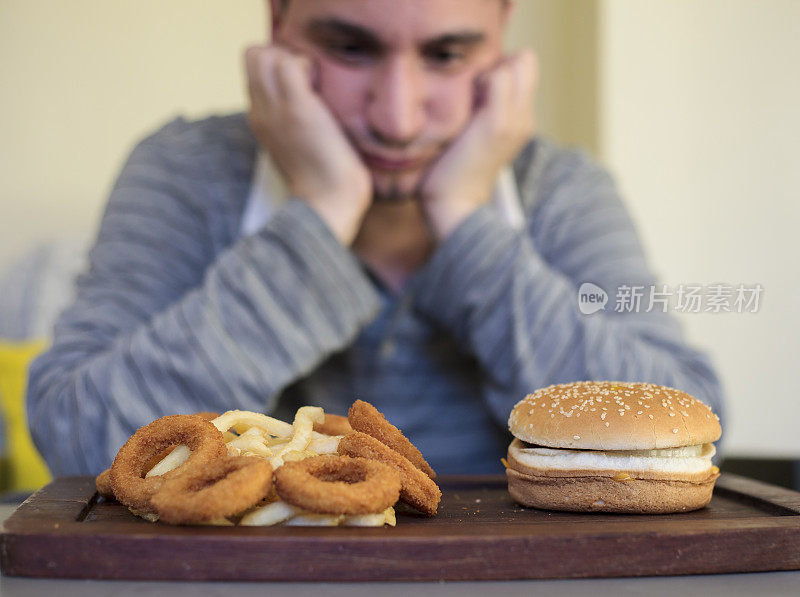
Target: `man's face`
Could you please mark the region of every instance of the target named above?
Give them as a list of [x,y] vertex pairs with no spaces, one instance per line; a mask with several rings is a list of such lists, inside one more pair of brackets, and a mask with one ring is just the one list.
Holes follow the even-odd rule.
[[317,65],[317,90],[372,173],[376,199],[406,199],[413,196],[426,170],[468,122],[474,106],[476,77],[493,65],[501,55],[503,26],[508,8],[501,0],[292,0],[275,22],[274,40],[311,57]]

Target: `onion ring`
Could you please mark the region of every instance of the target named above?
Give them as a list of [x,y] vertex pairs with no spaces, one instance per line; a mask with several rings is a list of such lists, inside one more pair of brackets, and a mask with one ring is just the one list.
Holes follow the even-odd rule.
[[325,413],[323,423],[314,423],[313,430],[319,433],[330,436],[336,436],[345,435],[353,430],[349,422],[348,418],[340,415]]
[[[145,470],[149,471],[157,467],[157,465],[169,457],[179,445],[171,445],[156,453],[151,457],[145,465]],[[183,462],[188,456],[189,453],[187,449]],[[171,468],[174,468],[181,463],[179,462]],[[175,460],[175,456],[173,456],[171,460]],[[155,474],[163,474],[163,472],[159,473],[152,473]],[[151,476],[149,472],[147,476]]]
[[150,460],[144,467],[146,469],[150,468],[144,477],[161,476],[177,468],[187,460],[191,454],[191,450],[186,445],[178,445],[170,447],[166,450],[161,452],[158,456],[160,458],[162,454],[166,454],[154,466],[150,467],[150,465],[156,458]]
[[[118,501],[141,512],[152,512],[151,499],[167,477],[189,470],[222,457],[227,453],[221,433],[212,423],[194,415],[173,415],[163,417],[137,430],[120,449],[110,469],[110,479],[112,490]],[[148,471],[147,466],[154,455],[174,444],[183,444],[193,451],[184,464],[162,476],[143,477]]]
[[396,526],[396,515],[393,507],[388,508],[382,512],[347,516],[343,515],[310,514],[301,509],[279,500],[250,510],[239,521],[239,526],[271,526],[284,523],[288,526],[332,526],[333,521],[341,526],[381,527],[387,524],[391,526]]
[[201,411],[203,412],[194,413],[194,416],[197,416],[206,420],[211,421],[219,417],[219,413],[210,411]]
[[[159,453],[153,456],[145,466],[145,470],[147,470],[146,477],[163,475],[171,470],[175,469],[188,459],[191,451],[185,446],[172,445],[166,448]],[[217,417],[219,413],[211,412],[199,412],[192,415],[210,421]]]
[[372,404],[357,399],[349,409],[348,420],[353,429],[371,436],[405,457],[409,461],[432,479],[436,478],[436,473],[424,458],[421,453],[403,434],[399,429],[387,421],[383,414],[376,409]]
[[321,455],[294,462],[288,462],[275,471],[275,485],[278,494],[285,502],[313,513],[326,514],[369,514],[383,511],[398,500],[401,485],[399,474],[389,466],[373,460],[334,455]]
[[160,488],[151,498],[151,503],[162,521],[174,524],[184,524],[203,523],[236,514],[254,506],[268,494],[272,485],[272,468],[267,460],[257,457],[242,456],[231,458],[220,458],[212,461],[202,467],[195,467],[177,476],[165,480]]
[[110,469],[106,469],[95,478],[96,489],[99,495],[106,499],[116,499],[110,481]]
[[392,467],[399,472],[401,481],[400,499],[418,510],[432,516],[436,513],[441,497],[441,492],[437,484],[422,471],[413,465],[406,457],[390,448],[373,437],[361,432],[355,431],[341,438],[337,449],[339,454],[379,461]]

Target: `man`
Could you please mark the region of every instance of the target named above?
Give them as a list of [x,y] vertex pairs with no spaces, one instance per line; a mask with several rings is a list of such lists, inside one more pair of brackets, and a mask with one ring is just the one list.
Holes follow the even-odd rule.
[[301,404],[314,404],[342,414],[356,397],[372,402],[411,437],[439,473],[499,471],[506,444],[505,422],[513,404],[536,387],[579,379],[643,380],[682,388],[721,409],[720,384],[705,356],[686,346],[676,322],[662,311],[580,313],[576,288],[590,281],[610,291],[623,284],[648,286],[654,282],[629,218],[608,175],[581,154],[560,150],[536,136],[530,108],[537,82],[536,57],[528,50],[504,57],[500,41],[512,5],[502,0],[292,0],[272,3],[274,44],[250,48],[246,55],[251,105],[248,113],[196,122],[174,121],[136,147],[114,187],[91,258],[91,270],[79,279],[78,298],[57,323],[53,348],[31,368],[28,413],[35,441],[56,474],[100,472],[135,428],[165,414],[238,408],[270,412],[286,419]]

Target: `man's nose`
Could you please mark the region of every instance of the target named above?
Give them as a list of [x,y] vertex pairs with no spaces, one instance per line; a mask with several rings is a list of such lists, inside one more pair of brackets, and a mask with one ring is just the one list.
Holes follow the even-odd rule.
[[406,146],[419,135],[424,125],[425,101],[423,90],[423,80],[424,74],[412,58],[402,57],[392,57],[384,62],[376,71],[369,91],[368,102],[368,119],[370,128],[377,140],[386,145],[396,147]]

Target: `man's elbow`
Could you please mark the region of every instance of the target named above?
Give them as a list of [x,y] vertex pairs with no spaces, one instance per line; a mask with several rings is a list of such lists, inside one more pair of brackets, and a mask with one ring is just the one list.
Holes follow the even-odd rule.
[[83,459],[77,458],[77,449],[81,430],[73,429],[71,425],[73,418],[67,414],[71,411],[70,381],[73,376],[68,372],[56,367],[48,358],[46,353],[34,361],[29,370],[29,380],[26,395],[26,411],[29,428],[34,445],[42,456],[54,476],[85,474],[89,471],[88,463]]

